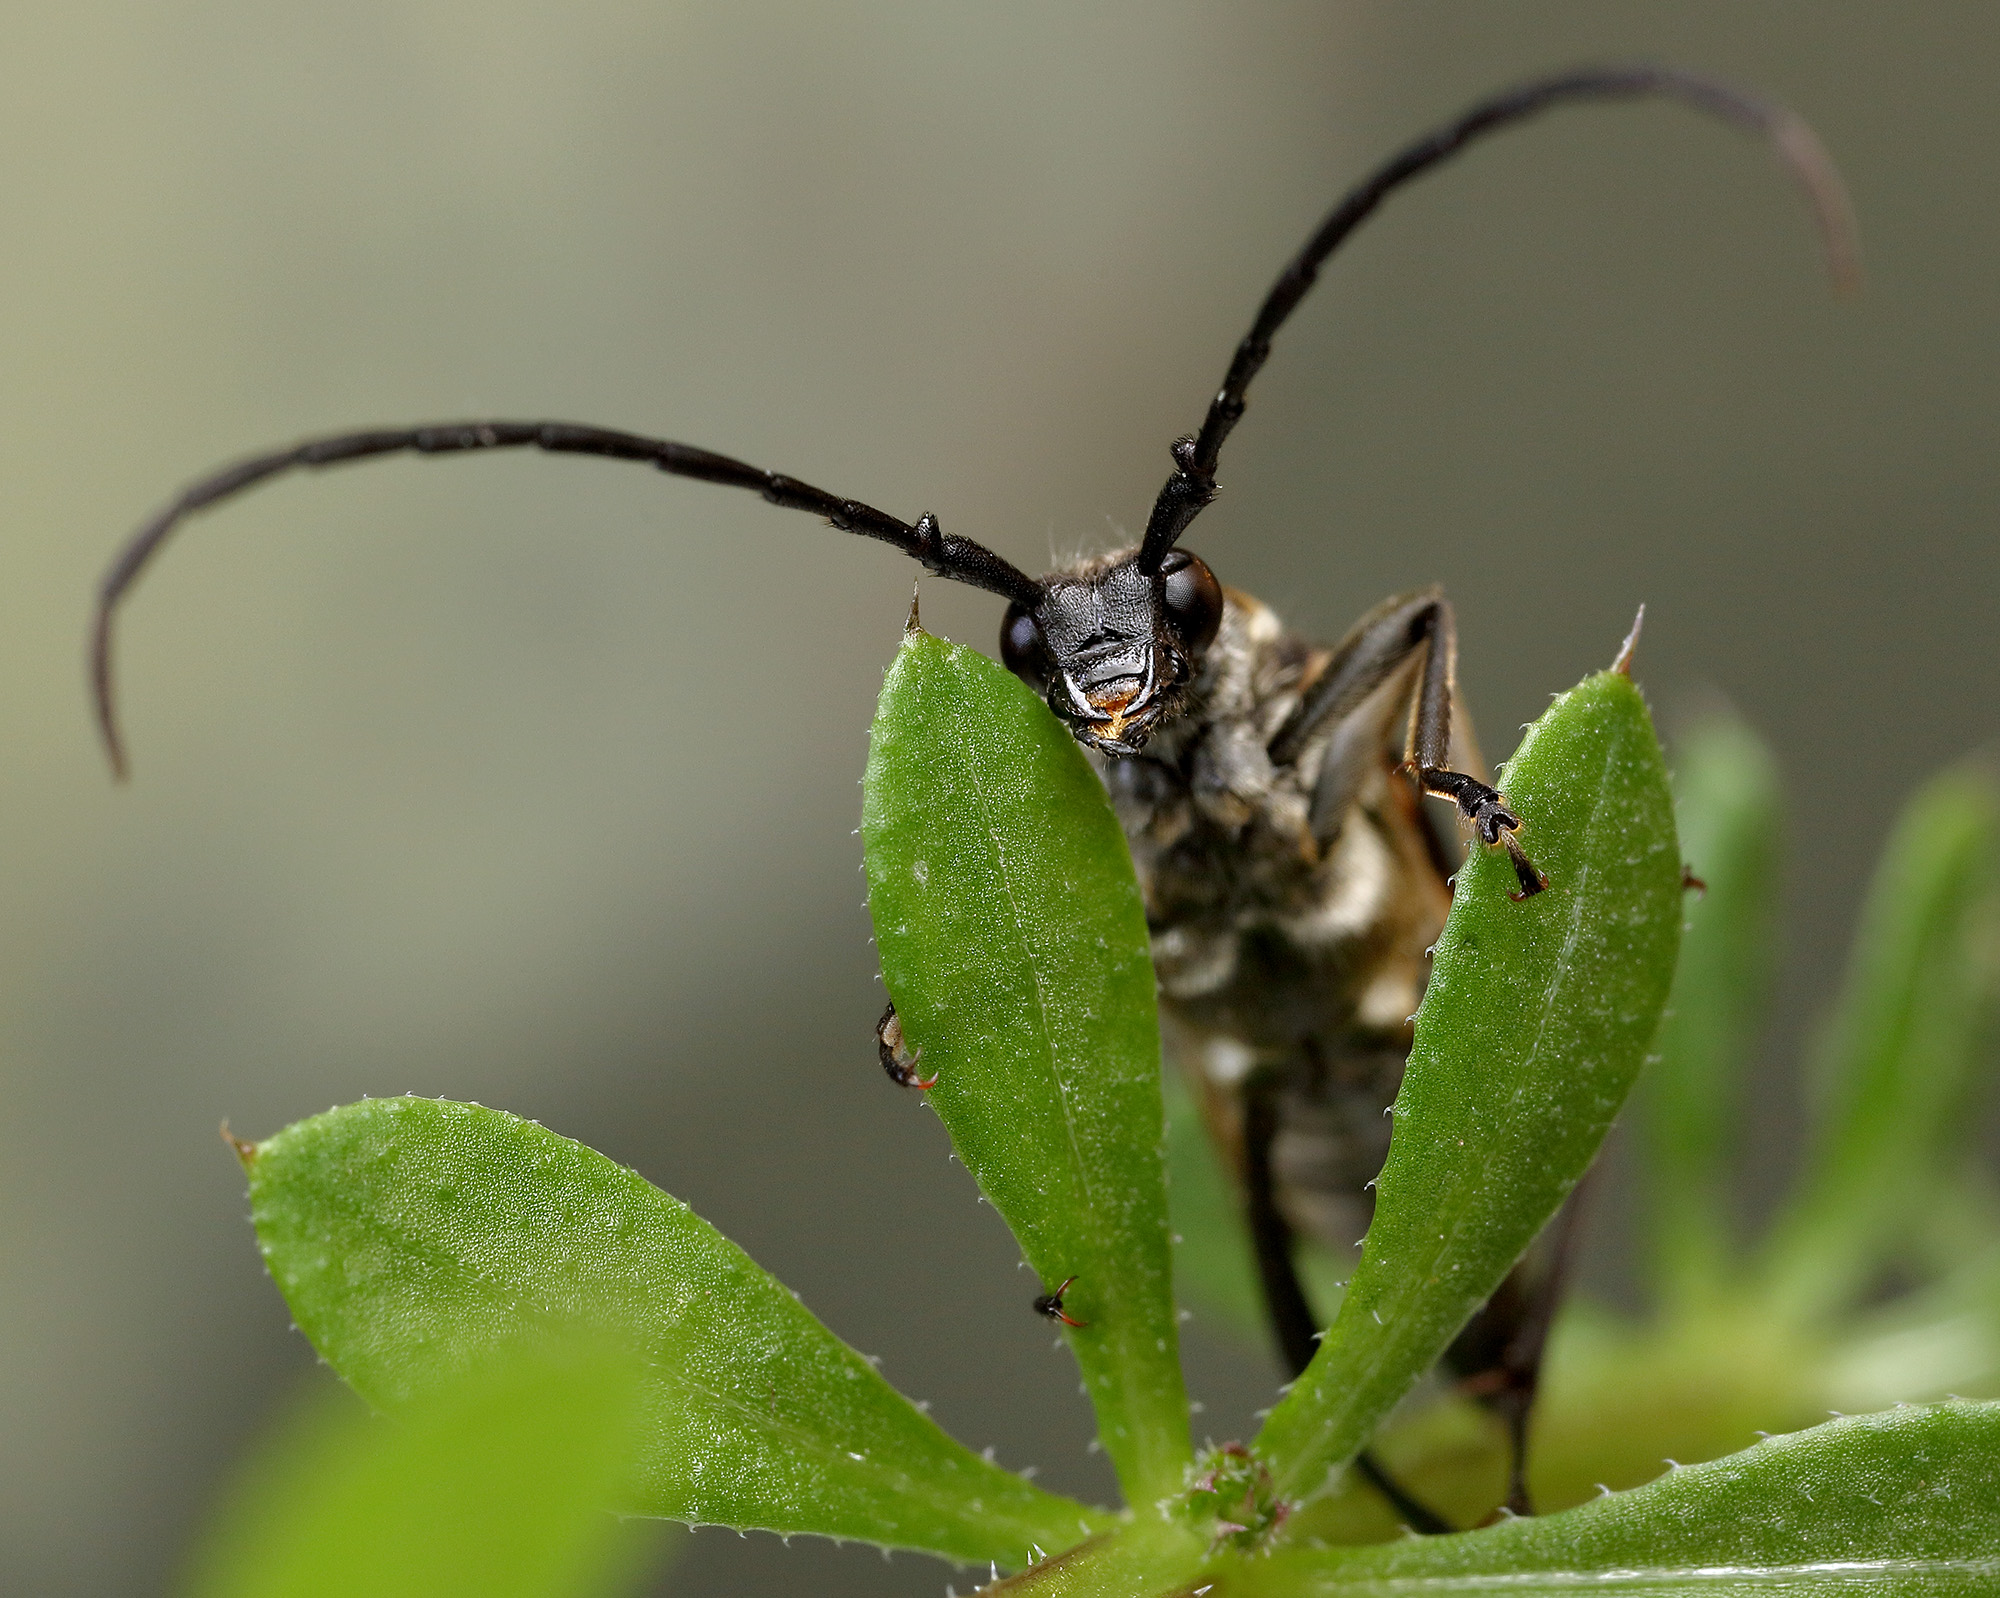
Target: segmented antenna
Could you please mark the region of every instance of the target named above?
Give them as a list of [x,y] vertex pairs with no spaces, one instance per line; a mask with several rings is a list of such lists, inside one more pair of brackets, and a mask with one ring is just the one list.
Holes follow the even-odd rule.
[[1040,598],[1042,585],[976,541],[944,533],[929,512],[910,525],[876,508],[692,445],[569,422],[486,421],[450,423],[348,433],[309,440],[232,464],[192,484],[130,536],[101,580],[89,647],[91,681],[98,724],[115,774],[122,780],[128,766],[116,712],[112,657],[113,623],[117,607],[183,519],[295,468],[319,468],[404,452],[430,455],[517,448],[635,461],[673,475],[759,492],[770,503],[824,517],[834,528],[886,541],[918,560],[933,573],[987,590],[1030,607]]
[[1787,108],[1705,75],[1644,64],[1576,69],[1501,91],[1403,148],[1347,193],[1279,276],[1238,348],[1198,433],[1178,440],[1171,448],[1177,466],[1161,490],[1151,513],[1138,560],[1140,570],[1153,574],[1197,514],[1214,499],[1219,450],[1245,411],[1247,388],[1271,354],[1271,340],[1316,282],[1320,268],[1392,192],[1457,155],[1475,141],[1561,103],[1657,96],[1673,99],[1766,138],[1805,193],[1816,220],[1836,293],[1847,294],[1859,285],[1858,245],[1851,207],[1838,171],[1810,126]]

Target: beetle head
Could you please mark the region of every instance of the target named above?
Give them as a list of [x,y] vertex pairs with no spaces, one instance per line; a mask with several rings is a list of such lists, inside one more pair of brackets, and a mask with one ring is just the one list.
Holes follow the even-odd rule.
[[1177,712],[1202,655],[1217,633],[1223,609],[1223,590],[1204,561],[1178,548],[1166,555],[1156,576],[1141,571],[1134,551],[1045,577],[1035,604],[1010,604],[1001,631],[1002,663],[1045,696],[1051,708],[1087,747],[1113,757],[1136,754],[1159,725]]

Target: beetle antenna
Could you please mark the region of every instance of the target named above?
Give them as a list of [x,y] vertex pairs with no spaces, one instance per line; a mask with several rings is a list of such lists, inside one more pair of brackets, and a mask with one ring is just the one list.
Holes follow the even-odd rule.
[[1715,78],[1667,67],[1639,65],[1580,68],[1517,86],[1480,102],[1397,152],[1343,197],[1273,285],[1235,355],[1198,434],[1177,440],[1171,450],[1177,465],[1153,506],[1137,562],[1142,571],[1153,574],[1189,524],[1215,496],[1219,450],[1245,410],[1247,388],[1270,355],[1272,338],[1316,282],[1320,268],[1387,196],[1482,138],[1563,102],[1668,97],[1766,138],[1805,193],[1816,220],[1835,292],[1845,295],[1859,285],[1859,258],[1852,210],[1840,175],[1812,128],[1790,110]]
[[405,451],[425,455],[517,448],[636,461],[672,475],[756,491],[775,505],[820,516],[836,528],[892,543],[937,575],[982,588],[1029,607],[1041,599],[1041,584],[972,539],[944,533],[929,512],[910,525],[860,501],[841,498],[811,485],[690,445],[570,422],[487,421],[357,432],[313,439],[232,464],[189,486],[128,539],[101,580],[90,640],[90,675],[98,724],[115,774],[122,779],[128,767],[117,717],[112,662],[113,622],[117,606],[183,519],[294,468],[331,466]]

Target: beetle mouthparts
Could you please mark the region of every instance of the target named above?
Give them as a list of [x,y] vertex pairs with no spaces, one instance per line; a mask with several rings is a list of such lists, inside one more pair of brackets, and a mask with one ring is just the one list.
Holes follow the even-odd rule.
[[1146,683],[1142,677],[1134,675],[1114,678],[1102,683],[1092,685],[1085,690],[1085,698],[1090,707],[1116,722],[1124,711],[1142,696]]

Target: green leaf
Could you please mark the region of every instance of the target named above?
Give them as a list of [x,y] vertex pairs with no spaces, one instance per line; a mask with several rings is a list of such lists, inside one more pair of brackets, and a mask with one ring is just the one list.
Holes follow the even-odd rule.
[[1527,1598],[1594,1590],[1624,1595],[1829,1594],[1936,1598],[2000,1591],[2000,1405],[1953,1404],[1838,1420],[1711,1463],[1676,1470],[1649,1485],[1546,1517],[1509,1521],[1482,1531],[1346,1550],[1284,1551],[1226,1574],[1213,1590],[1217,1598],[1286,1598],[1504,1594]]
[[1105,1519],[978,1458],[948,1437],[748,1258],[681,1203],[599,1154],[532,1123],[478,1106],[403,1097],[346,1106],[297,1124],[245,1153],[255,1225],[270,1269],[298,1324],[322,1355],[373,1406],[394,1412],[505,1346],[587,1331],[643,1359],[639,1461],[633,1485],[615,1508],[688,1522],[857,1539],[970,1561],[1023,1562],[1031,1542],[1060,1547]]
[[1760,738],[1732,714],[1718,712],[1695,724],[1676,745],[1676,822],[1683,856],[1706,888],[1689,899],[1678,967],[1658,1039],[1658,1061],[1646,1072],[1638,1093],[1647,1162],[1655,1283],[1662,1301],[1683,1309],[1713,1299],[1727,1270],[1731,1249],[1727,1202],[1745,1074],[1766,1006],[1774,967],[1781,794],[1775,763]]
[[1774,1301],[1783,1313],[1805,1321],[1866,1289],[1869,1275],[1897,1252],[1963,1166],[1970,1095],[1990,1072],[1994,1004],[2000,988],[2000,878],[1996,877],[1995,841],[2000,832],[2000,793],[1988,771],[1967,767],[1945,772],[1916,793],[1900,815],[1867,897],[1847,979],[1820,1058],[1821,1109],[1800,1181],[1773,1229],[1768,1260]]
[[604,1507],[620,1496],[631,1468],[639,1371],[627,1357],[594,1350],[559,1361],[508,1359],[433,1397],[396,1422],[373,1417],[343,1394],[337,1408],[324,1396],[254,1455],[205,1540],[188,1591],[195,1598],[402,1598],[417,1592],[439,1598],[581,1598],[633,1591],[646,1575],[658,1528],[613,1517]]
[[1159,1033],[1147,928],[1129,852],[1101,785],[1069,733],[1018,680],[975,652],[912,631],[888,674],[872,734],[863,822],[870,905],[885,983],[924,1071],[938,1078],[929,1095],[962,1160],[1005,1220],[1048,1291],[1074,1275],[1067,1311],[1088,1326],[1066,1331],[1128,1502],[1145,1505],[1178,1488],[1191,1457],[1173,1297],[1163,1176]]
[[1439,943],[1409,1065],[1394,1109],[1395,1130],[1362,1260],[1313,1364],[1269,1418],[1258,1447],[1287,1498],[1309,1497],[1353,1454],[1496,1286],[1587,1168],[1644,1059],[1671,981],[1681,922],[1681,863],[1662,757],[1642,698],[1627,676],[1606,671],[1560,697],[1529,731],[1506,775],[1509,800],[1524,821],[1523,837],[1552,886],[1519,904],[1509,899],[1515,876],[1500,850],[1475,850],[1457,876],[1453,908]]

